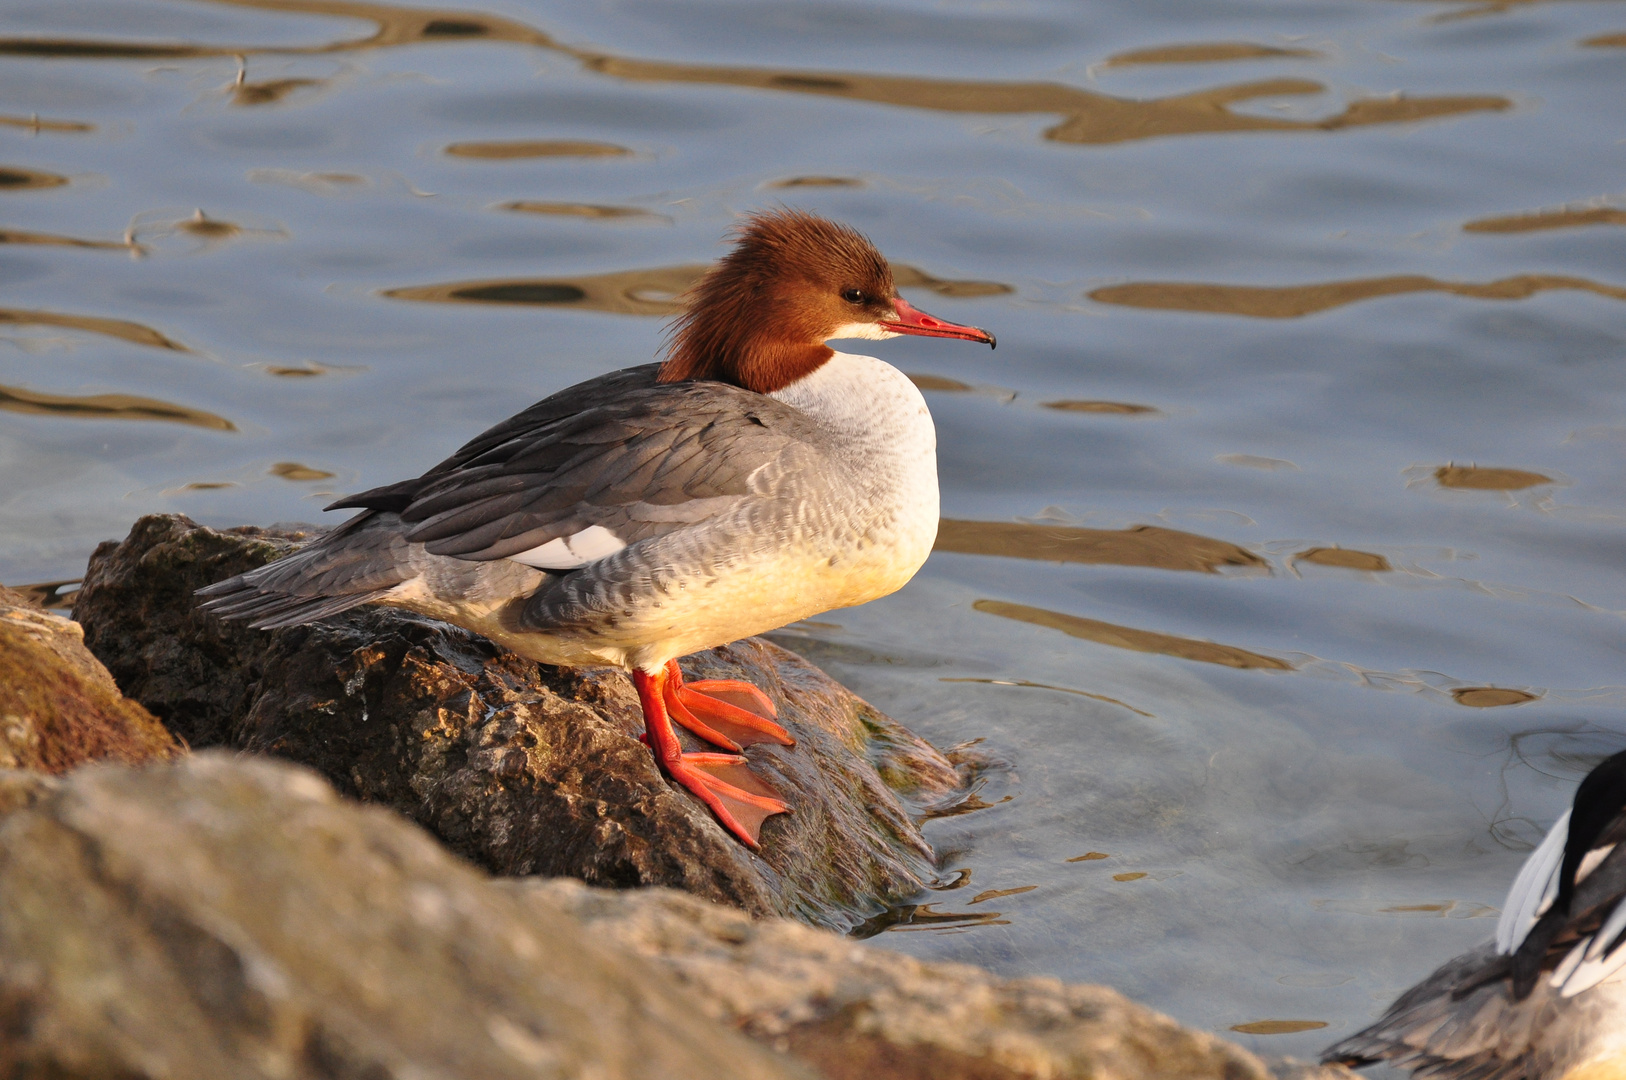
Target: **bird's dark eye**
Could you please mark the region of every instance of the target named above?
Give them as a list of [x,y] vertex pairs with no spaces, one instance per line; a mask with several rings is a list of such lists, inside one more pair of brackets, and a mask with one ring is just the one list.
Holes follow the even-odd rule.
[[848,302],[857,305],[865,304],[869,298],[863,290],[855,288],[845,289],[841,294],[842,298]]

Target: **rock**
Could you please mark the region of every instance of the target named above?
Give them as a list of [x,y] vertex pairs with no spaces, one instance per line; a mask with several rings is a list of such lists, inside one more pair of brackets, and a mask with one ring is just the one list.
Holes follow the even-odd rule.
[[137,770],[93,765],[59,781],[23,773],[0,773],[0,857],[0,1077],[330,1080],[529,1078],[791,1080],[804,1070],[699,1014],[661,971],[597,941],[563,911],[504,891],[391,812],[341,803],[316,775],[289,765],[207,752],[175,764]]
[[131,764],[154,759],[168,759],[182,750],[156,717],[122,695],[110,674],[85,646],[79,624],[37,608],[23,595],[0,585],[0,768],[28,769],[59,773],[101,757]]
[[1282,1062],[1272,1069],[1239,1047],[1180,1025],[1107,989],[1038,978],[1004,979],[972,966],[921,962],[784,918],[761,919],[669,889],[599,890],[569,880],[488,879],[392,812],[343,802],[314,772],[272,760],[205,751],[178,763],[135,769],[95,765],[62,778],[0,770],[0,1078],[355,1080],[528,1077],[801,1080],[1268,1080],[1351,1080],[1348,1072]]
[[[1051,978],[1006,979],[967,965],[923,962],[784,919],[759,919],[664,888],[614,893],[567,881],[526,881],[507,886],[549,912],[564,908],[586,923],[593,937],[648,958],[677,979],[699,1011],[813,1065],[829,1080],[1029,1080],[1036,1077],[1102,1080],[1265,1080],[1273,1074],[1258,1058],[1221,1038],[1187,1028],[1102,986],[1068,985]],[[1319,1073],[1281,1073],[1309,1079]]]
[[195,611],[194,589],[267,562],[311,534],[251,528],[215,532],[173,515],[138,520],[127,541],[98,547],[74,607],[89,644],[125,690],[196,746],[223,745],[281,756],[313,766],[347,794],[389,805],[421,823],[456,851],[496,873],[565,875],[608,886],[669,885],[758,914],[788,915],[844,929],[913,894],[933,876],[933,855],[913,818],[965,797],[966,778],[953,762],[794,655],[756,638],[684,660],[688,677],[744,677],[767,691],[799,745],[749,747],[753,768],[780,790],[795,811],[769,819],[758,856],[729,837],[699,802],[667,782],[636,737],[643,727],[631,681],[618,671],[562,669],[536,665],[456,627],[386,606],[365,607],[305,627],[259,632]]

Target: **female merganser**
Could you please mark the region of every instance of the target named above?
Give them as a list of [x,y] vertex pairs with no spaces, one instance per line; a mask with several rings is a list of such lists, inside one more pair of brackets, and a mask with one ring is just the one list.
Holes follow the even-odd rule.
[[615,665],[630,669],[644,709],[646,743],[668,775],[703,801],[735,836],[754,849],[764,820],[790,808],[734,754],[682,753],[671,721],[732,752],[757,741],[794,745],[766,695],[748,683],[724,679],[684,684],[675,658],[894,592],[911,578],[932,549],[939,517],[934,428],[923,397],[906,376],[878,359],[835,352],[824,341],[909,334],[996,343],[985,330],[936,320],[899,298],[888,263],[865,237],[849,228],[794,210],[753,215],[740,226],[737,246],[693,288],[689,309],[675,321],[665,362],[614,372],[561,391],[488,430],[419,478],[367,491],[326,507],[363,509],[331,533],[288,557],[201,590],[211,611],[264,629],[298,625],[371,601],[400,606],[471,629],[528,658],[561,666]]
[[1399,998],[1376,1024],[1326,1050],[1323,1060],[1357,1067],[1382,1060],[1420,1076],[1471,1080],[1602,1080],[1626,1075],[1626,843],[1626,751],[1601,762],[1581,783],[1573,803],[1523,865],[1504,903],[1494,940],[1449,962]]

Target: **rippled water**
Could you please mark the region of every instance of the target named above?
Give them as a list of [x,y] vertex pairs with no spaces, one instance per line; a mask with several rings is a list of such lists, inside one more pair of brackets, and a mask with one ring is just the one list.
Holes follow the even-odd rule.
[[901,594],[791,628],[782,638],[940,745],[972,741],[1001,762],[964,813],[932,824],[950,885],[889,916],[884,944],[918,954],[1112,984],[1191,1023],[1302,1056],[1356,1026],[1438,962],[1485,937],[1514,868],[1593,761],[1626,743],[1626,585],[1621,546],[1626,492],[1625,6],[1604,2],[1065,3],[1061,1],[486,3],[414,9],[340,0],[11,0],[0,17],[0,581],[74,579],[93,546],[148,511],[180,511],[211,524],[317,519],[330,497],[417,473],[484,426],[575,380],[653,357],[671,304],[739,211],[784,202],[860,226],[895,260],[912,302],[998,333],[999,351],[911,338],[874,346],[923,385],[939,425],[945,517],[939,553]]

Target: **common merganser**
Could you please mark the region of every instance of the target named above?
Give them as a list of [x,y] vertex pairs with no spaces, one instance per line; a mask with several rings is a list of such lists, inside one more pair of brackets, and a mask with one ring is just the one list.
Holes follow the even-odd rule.
[[1626,1075],[1626,843],[1626,751],[1600,763],[1580,784],[1573,803],[1523,865],[1503,905],[1494,940],[1447,963],[1399,998],[1376,1024],[1328,1049],[1323,1061],[1358,1067],[1380,1061],[1411,1070],[1415,1076],[1451,1080],[1602,1080]]
[[[996,343],[984,330],[937,320],[899,298],[888,263],[861,233],[806,213],[780,209],[751,216],[737,229],[737,245],[693,288],[687,310],[673,323],[665,362],[613,372],[563,390],[493,427],[420,477],[354,495],[326,507],[363,509],[331,533],[279,561],[200,590],[207,610],[266,629],[302,624],[370,601],[399,606],[465,627],[537,662],[573,666],[614,665],[630,670],[642,703],[646,742],[668,776],[698,797],[737,838],[755,849],[764,820],[790,809],[737,752],[750,743],[793,744],[765,693],[740,680],[684,683],[676,658],[891,593],[910,580],[932,549],[939,517],[934,427],[924,399],[907,377],[879,359],[833,351],[826,340],[917,335]],[[684,753],[671,722],[734,753]]]

